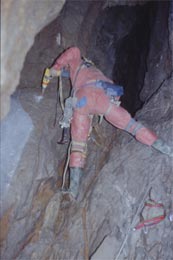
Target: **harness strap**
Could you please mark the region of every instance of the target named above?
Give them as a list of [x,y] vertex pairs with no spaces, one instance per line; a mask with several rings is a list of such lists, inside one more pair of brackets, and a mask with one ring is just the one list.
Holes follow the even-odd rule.
[[[81,63],[78,67],[76,71],[74,79],[72,83],[73,87],[74,87],[78,76],[81,69],[85,68],[89,68],[91,66],[95,66],[94,65],[93,63],[90,63],[90,66],[87,65],[87,63],[85,60],[81,62]],[[89,65],[89,62],[88,63]]]
[[83,62],[81,62],[81,63],[78,67],[76,71],[74,79],[72,83],[73,87],[74,87],[75,84],[79,73],[82,68],[83,64]]
[[71,147],[71,152],[81,152],[85,157],[87,153],[87,143],[86,142],[82,142],[81,140],[81,142],[77,141],[74,141],[73,139]]
[[62,78],[63,77],[59,76],[59,91],[60,95],[59,93],[60,97],[60,103],[62,111],[64,111],[64,105],[63,92],[62,82]]
[[140,122],[139,124],[136,120],[135,121],[132,117],[129,122],[125,128],[123,129],[126,131],[130,133],[134,136],[136,135],[138,131],[142,128],[144,128],[144,127]]
[[112,108],[113,104],[113,102],[112,104],[110,101],[109,106],[107,110],[104,115],[106,115],[104,116],[108,115]]
[[81,88],[94,85],[96,84],[97,80],[91,80],[87,82],[81,86]]
[[144,127],[141,123],[137,123],[137,125],[132,132],[132,135],[135,136],[136,136],[137,132],[142,128],[144,128]]
[[129,132],[131,128],[136,122],[132,117],[124,130],[128,132]]
[[63,190],[65,188],[65,184],[67,171],[69,165],[70,157],[71,145],[71,141],[68,148],[67,158],[64,171],[63,174],[63,180],[61,188]]
[[100,114],[99,117],[99,125],[102,123],[104,115],[102,114]]

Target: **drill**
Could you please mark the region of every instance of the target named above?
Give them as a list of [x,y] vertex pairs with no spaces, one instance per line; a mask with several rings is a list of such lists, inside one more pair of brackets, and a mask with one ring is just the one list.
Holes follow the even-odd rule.
[[42,83],[42,96],[44,94],[45,90],[47,87],[52,77],[50,73],[50,69],[48,68],[46,68],[43,76]]

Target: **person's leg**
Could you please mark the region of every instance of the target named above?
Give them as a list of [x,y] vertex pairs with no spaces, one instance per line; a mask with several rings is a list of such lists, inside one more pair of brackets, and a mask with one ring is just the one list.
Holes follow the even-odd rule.
[[155,149],[162,153],[166,154],[171,157],[173,157],[173,148],[168,145],[161,139],[152,131],[144,126],[139,122],[132,118],[130,114],[124,109],[121,107],[117,107],[114,105],[110,105],[109,109],[107,111],[105,114],[106,119],[115,126],[128,132],[134,136],[140,142],[147,145],[151,146]]
[[71,124],[71,133],[72,143],[70,159],[70,167],[77,167],[84,168],[87,150],[87,141],[90,129],[91,124],[91,120],[89,116],[80,114],[78,111],[74,111],[73,118]]
[[156,134],[149,129],[144,126],[139,122],[138,122],[134,119],[131,116],[125,109],[120,106],[118,108],[116,105],[112,104],[109,109],[105,114],[105,118],[112,124],[118,128],[122,129],[128,132],[134,136],[140,142],[147,145],[151,146],[158,138]]
[[74,111],[74,113],[71,125],[71,132],[72,142],[71,147],[70,162],[69,167],[70,165],[70,183],[69,190],[73,197],[77,199],[80,182],[81,177],[83,173],[83,169],[85,164],[87,152],[87,141],[89,133],[91,122],[90,117],[87,115],[81,115],[78,111]]

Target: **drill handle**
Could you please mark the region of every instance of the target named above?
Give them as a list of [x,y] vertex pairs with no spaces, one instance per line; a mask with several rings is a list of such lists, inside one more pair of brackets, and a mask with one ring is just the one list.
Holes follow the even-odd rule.
[[50,69],[48,68],[46,68],[43,76],[42,83],[42,91],[44,92],[48,85],[50,81],[50,80],[52,77],[50,73]]

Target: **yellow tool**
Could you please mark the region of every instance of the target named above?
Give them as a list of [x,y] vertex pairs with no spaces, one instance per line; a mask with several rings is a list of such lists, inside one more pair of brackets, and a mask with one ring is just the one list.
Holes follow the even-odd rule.
[[[51,72],[49,68],[46,68],[44,74],[42,82],[42,96],[44,94],[45,90],[47,87],[50,81],[53,77],[51,74]],[[57,74],[56,75],[57,77],[61,75],[61,70],[57,70]]]
[[45,90],[47,87],[50,81],[50,80],[52,77],[50,74],[50,69],[48,68],[46,68],[44,74],[42,82],[42,96],[44,94]]

